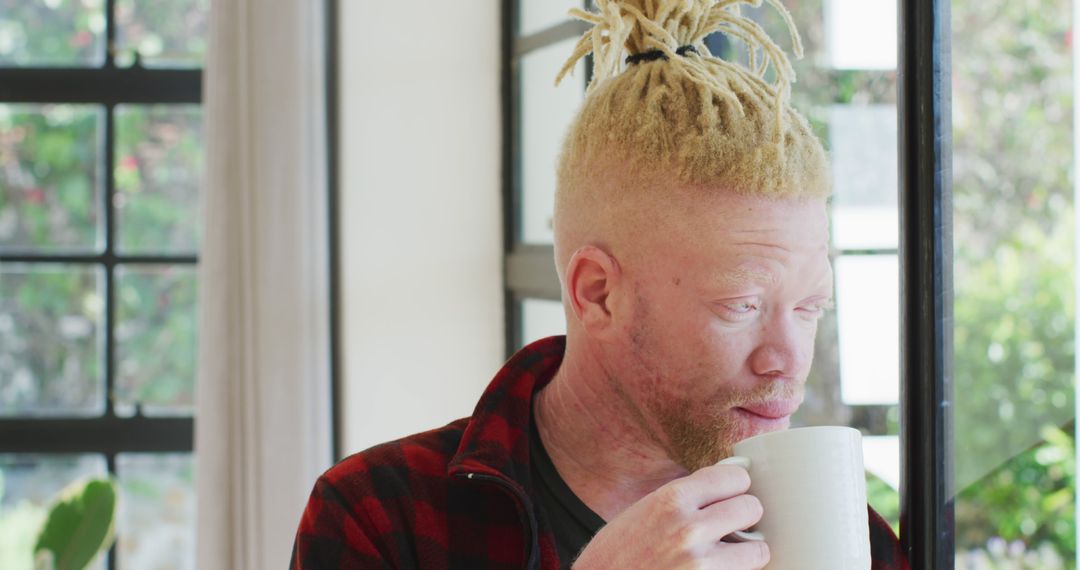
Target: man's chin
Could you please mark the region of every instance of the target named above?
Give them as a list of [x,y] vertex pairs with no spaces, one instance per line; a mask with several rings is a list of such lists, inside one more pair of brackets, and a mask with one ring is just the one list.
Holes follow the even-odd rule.
[[671,445],[669,452],[672,459],[690,472],[712,465],[734,454],[734,445],[746,439],[767,433],[785,430],[790,427],[791,415],[772,417],[738,407],[718,410],[695,422],[689,421],[686,414],[668,414],[663,417],[662,425]]
[[671,445],[669,452],[674,461],[691,472],[716,463],[732,455],[734,444],[754,436],[787,429],[790,425],[790,415],[779,417],[770,417],[741,408],[728,408],[722,412],[718,411],[708,419],[695,422],[689,421],[685,415],[669,414],[662,416],[662,425]]

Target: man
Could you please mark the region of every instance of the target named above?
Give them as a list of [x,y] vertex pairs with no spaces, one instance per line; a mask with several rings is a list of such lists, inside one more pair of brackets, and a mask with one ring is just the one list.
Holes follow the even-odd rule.
[[[353,455],[319,478],[298,532],[292,568],[762,568],[769,560],[768,543],[725,541],[732,532],[750,527],[762,517],[762,504],[749,494],[750,475],[741,467],[716,465],[742,438],[785,428],[802,400],[818,319],[830,304],[832,288],[825,200],[830,192],[824,153],[806,123],[786,102],[793,73],[785,55],[753,22],[738,15],[737,2],[710,0],[597,0],[598,13],[574,12],[595,26],[583,38],[566,68],[592,50],[596,66],[590,91],[563,147],[556,200],[555,251],[568,325],[567,336],[546,339],[522,349],[497,374],[470,418]],[[776,70],[776,84],[763,81],[764,66],[749,69],[710,57],[701,39],[719,28],[750,44]],[[872,511],[870,533],[875,570],[907,568],[892,530]]]

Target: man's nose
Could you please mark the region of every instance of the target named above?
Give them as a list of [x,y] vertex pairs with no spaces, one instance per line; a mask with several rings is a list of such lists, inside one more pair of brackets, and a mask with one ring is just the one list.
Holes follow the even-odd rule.
[[770,315],[761,331],[759,341],[751,357],[751,369],[757,375],[790,378],[803,378],[812,357],[812,347],[813,335],[805,330],[805,326],[800,327],[794,314]]

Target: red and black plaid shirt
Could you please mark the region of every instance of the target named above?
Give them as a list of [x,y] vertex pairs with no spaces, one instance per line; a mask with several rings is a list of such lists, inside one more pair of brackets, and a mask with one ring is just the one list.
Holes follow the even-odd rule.
[[[536,511],[529,459],[529,431],[532,395],[550,381],[563,359],[565,337],[553,337],[536,342],[518,352],[501,369],[482,396],[471,418],[460,419],[447,426],[374,447],[345,459],[318,479],[299,525],[291,563],[293,570],[320,570],[352,568],[438,569],[447,568],[492,568],[557,570],[560,566],[551,531],[541,512]],[[872,570],[906,570],[907,566],[891,528],[871,510]]]

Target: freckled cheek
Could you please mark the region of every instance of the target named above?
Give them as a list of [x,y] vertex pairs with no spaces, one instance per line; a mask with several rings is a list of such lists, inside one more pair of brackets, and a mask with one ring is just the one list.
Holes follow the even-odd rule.
[[806,333],[802,335],[797,345],[798,354],[801,365],[801,372],[803,376],[807,375],[812,364],[814,353],[815,345],[816,325]]
[[711,326],[703,337],[701,353],[708,355],[705,359],[714,371],[725,371],[730,374],[734,375],[748,362],[755,348],[754,340],[756,335],[749,331],[734,330],[720,326]]

